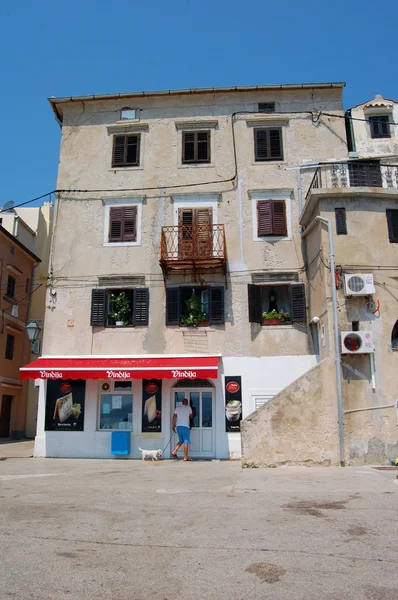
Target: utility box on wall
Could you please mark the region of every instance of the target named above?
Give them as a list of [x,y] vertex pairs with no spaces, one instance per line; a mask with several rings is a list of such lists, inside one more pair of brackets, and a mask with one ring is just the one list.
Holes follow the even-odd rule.
[[114,431],[111,435],[111,455],[130,455],[130,432]]

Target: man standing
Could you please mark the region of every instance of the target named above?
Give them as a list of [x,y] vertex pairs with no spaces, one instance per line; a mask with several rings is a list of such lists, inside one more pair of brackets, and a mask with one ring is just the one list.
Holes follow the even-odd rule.
[[172,428],[173,432],[177,432],[179,440],[174,450],[170,455],[177,460],[177,453],[179,448],[184,444],[184,461],[191,461],[188,455],[188,449],[190,442],[190,419],[192,416],[192,410],[189,406],[188,398],[184,398],[181,406],[175,408],[172,420]]

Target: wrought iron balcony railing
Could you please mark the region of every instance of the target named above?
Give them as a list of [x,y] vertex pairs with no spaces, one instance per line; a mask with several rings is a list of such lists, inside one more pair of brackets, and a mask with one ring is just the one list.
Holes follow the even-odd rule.
[[398,165],[382,164],[376,161],[350,161],[352,162],[326,164],[319,166],[316,170],[306,197],[308,199],[312,191],[319,189],[338,188],[373,187],[391,189],[398,189]]
[[173,269],[187,270],[206,269],[212,269],[220,267],[225,271],[226,265],[226,247],[224,225],[190,225],[168,226],[162,227],[161,240],[161,254],[160,263],[164,272]]

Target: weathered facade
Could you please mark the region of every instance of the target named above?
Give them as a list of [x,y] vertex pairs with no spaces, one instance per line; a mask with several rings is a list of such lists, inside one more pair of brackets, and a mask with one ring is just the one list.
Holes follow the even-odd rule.
[[[43,347],[46,363],[42,370],[23,371],[23,376],[40,376],[40,401],[35,453],[39,456],[111,456],[111,434],[120,429],[130,431],[131,457],[139,457],[138,447],[164,448],[169,438],[172,411],[181,394],[188,395],[198,412],[193,427],[192,455],[224,458],[241,456],[239,422],[313,367],[318,362],[307,317],[308,292],[299,221],[303,190],[313,174],[306,175],[298,186],[297,165],[347,157],[344,117],[341,98],[343,84],[313,84],[309,85],[204,90],[61,99],[50,99],[62,131],[57,198]],[[86,369],[79,398],[84,398],[84,412],[74,432],[72,415],[67,434],[49,407],[55,396],[73,394],[73,381],[61,387],[69,372],[54,357],[76,357]],[[156,399],[157,428],[152,431],[144,427],[147,408],[145,381],[155,379],[156,372],[147,365],[162,358],[174,360],[173,374],[161,380],[161,398]],[[131,378],[122,391],[113,368],[98,382],[90,356],[129,361]],[[217,357],[219,373],[204,380],[197,371],[184,372],[180,367],[196,357]],[[231,414],[226,411],[226,383],[239,377],[241,393]],[[115,302],[122,292],[128,305],[127,316],[119,318]],[[146,376],[134,377],[138,356],[147,366]],[[190,310],[199,298],[201,321]],[[116,412],[126,405],[126,415],[118,423]],[[69,397],[64,400],[71,415],[73,401]],[[280,322],[270,320],[276,311]]]
[[[321,363],[310,372],[295,382],[244,424],[244,463],[248,466],[278,464],[386,464],[398,455],[397,407],[398,311],[397,305],[398,255],[398,198],[397,117],[398,103],[378,96],[347,112],[349,160],[341,161],[331,160],[317,167],[309,189],[300,222],[304,230],[303,236],[307,264],[309,316]],[[339,451],[337,440],[338,403],[336,369],[341,373],[341,437],[343,452]],[[327,222],[316,221],[319,217],[328,221],[332,231],[335,271],[331,277],[331,258]],[[332,279],[336,292],[336,322],[333,314]],[[336,358],[334,331],[340,332]],[[290,424],[296,415],[297,430]]]

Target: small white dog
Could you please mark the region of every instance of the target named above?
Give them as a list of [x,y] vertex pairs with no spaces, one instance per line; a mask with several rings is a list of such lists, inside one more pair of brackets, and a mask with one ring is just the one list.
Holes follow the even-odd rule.
[[138,449],[141,451],[142,459],[143,460],[147,459],[145,458],[150,458],[157,461],[159,456],[160,458],[163,454],[163,452],[161,449],[155,450],[145,450],[140,448]]

